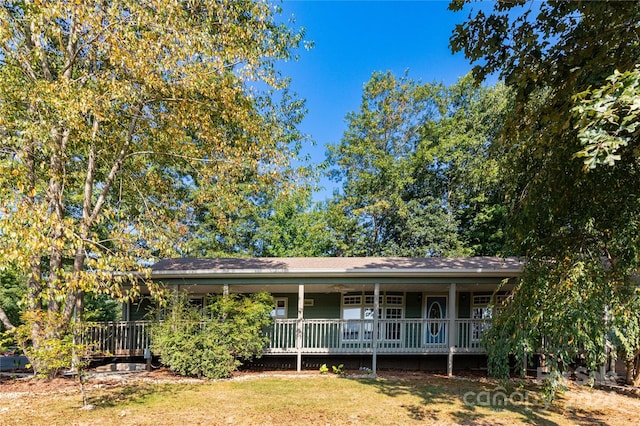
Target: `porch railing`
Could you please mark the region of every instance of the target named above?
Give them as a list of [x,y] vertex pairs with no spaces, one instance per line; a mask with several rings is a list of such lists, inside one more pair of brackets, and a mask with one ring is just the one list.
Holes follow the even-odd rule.
[[88,327],[84,334],[84,342],[92,346],[92,351],[95,356],[111,357],[112,356],[143,356],[145,348],[149,348],[150,344],[150,339],[148,329],[151,322],[147,321],[122,321],[118,322],[109,322],[99,323]]
[[[456,329],[454,344],[450,345],[450,324],[448,319],[429,320],[415,319],[404,319],[400,320],[378,320],[377,353],[448,353],[449,347],[453,346],[455,352],[472,353],[483,353],[484,349],[481,344],[481,336],[491,325],[491,320],[455,319]],[[307,354],[350,353],[373,353],[373,320],[309,319],[302,319],[301,323],[302,333],[302,343],[301,352]],[[275,320],[273,327],[267,333],[270,343],[266,350],[267,354],[278,354],[297,353],[296,336],[298,320],[294,319]]]
[[[356,354],[373,352],[374,325],[372,320],[314,319],[278,319],[264,332],[270,341],[265,350],[265,354],[295,354],[299,351],[304,354]],[[481,336],[492,325],[490,320],[456,319],[453,345],[449,344],[452,337],[449,319],[398,319],[396,320],[379,320],[376,338],[376,352],[382,354],[401,354],[406,353],[427,354],[431,353],[440,354],[448,353],[451,346],[455,352],[468,353],[484,353],[484,349],[481,345]],[[148,329],[150,323],[146,321],[114,322],[103,323],[89,327],[85,335],[85,341],[93,345],[95,354],[99,356],[141,356],[150,344]],[[301,348],[297,347],[298,323],[301,331]]]

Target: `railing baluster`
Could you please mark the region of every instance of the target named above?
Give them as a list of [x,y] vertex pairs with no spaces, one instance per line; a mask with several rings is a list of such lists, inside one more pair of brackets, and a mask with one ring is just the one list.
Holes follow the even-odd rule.
[[[444,353],[448,351],[449,324],[447,319],[403,319],[399,320],[379,320],[378,349],[380,353]],[[370,320],[316,319],[303,319],[303,351],[308,354],[339,353],[372,353]],[[99,355],[111,354],[115,356],[130,355],[140,355],[150,346],[149,325],[148,321],[130,322],[102,322],[88,327],[83,336],[85,343],[93,345],[93,351]],[[457,333],[456,341],[452,342],[458,352],[484,353],[484,349],[481,345],[481,337],[491,324],[491,320],[479,319],[459,319],[455,321]],[[295,353],[296,319],[278,319],[264,333],[270,340],[265,353]]]

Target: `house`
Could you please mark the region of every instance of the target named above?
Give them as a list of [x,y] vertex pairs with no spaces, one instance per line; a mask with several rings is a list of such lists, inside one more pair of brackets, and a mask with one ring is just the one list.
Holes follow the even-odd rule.
[[[151,278],[177,291],[187,291],[194,305],[202,305],[207,294],[269,292],[275,297],[273,328],[267,332],[270,343],[265,351],[265,357],[288,357],[300,371],[304,358],[311,358],[360,356],[370,360],[370,366],[375,372],[379,360],[393,355],[395,359],[436,356],[446,360],[448,374],[452,374],[454,357],[463,354],[484,355],[480,336],[491,324],[491,302],[505,297],[522,270],[523,263],[515,258],[478,257],[462,258],[394,258],[353,257],[349,258],[257,258],[165,259],[152,266]],[[148,345],[144,317],[149,301],[144,299],[123,308],[124,322],[113,326],[118,328],[107,332],[112,350],[128,350],[139,354]]]

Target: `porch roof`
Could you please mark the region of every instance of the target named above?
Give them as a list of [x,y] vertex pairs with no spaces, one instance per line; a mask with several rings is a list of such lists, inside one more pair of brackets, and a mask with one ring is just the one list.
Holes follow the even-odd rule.
[[471,277],[514,277],[520,275],[524,263],[517,258],[481,257],[451,258],[410,258],[388,257],[344,257],[298,258],[175,258],[162,260],[152,266],[152,279],[175,278],[244,278],[249,277],[284,278],[375,277],[430,277],[434,278]]

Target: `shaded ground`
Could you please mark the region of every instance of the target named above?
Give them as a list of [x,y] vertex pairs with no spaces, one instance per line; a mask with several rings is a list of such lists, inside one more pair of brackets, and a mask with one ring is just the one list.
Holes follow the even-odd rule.
[[640,410],[640,399],[611,392],[572,385],[566,393],[552,405],[545,408],[539,389],[534,383],[508,385],[509,389],[501,388],[497,382],[478,376],[448,378],[442,375],[417,372],[383,371],[378,378],[366,377],[359,372],[348,372],[346,379],[330,374],[321,376],[315,371],[302,372],[238,373],[233,379],[215,382],[177,377],[167,370],[162,369],[152,372],[96,374],[89,379],[86,388],[92,410],[83,410],[78,383],[71,379],[40,380],[3,378],[0,382],[0,424],[80,424],[156,425],[161,424],[275,424],[358,425],[465,424],[469,425],[520,424],[573,425],[578,424],[623,425],[636,424]]

